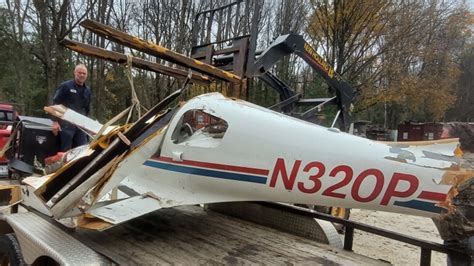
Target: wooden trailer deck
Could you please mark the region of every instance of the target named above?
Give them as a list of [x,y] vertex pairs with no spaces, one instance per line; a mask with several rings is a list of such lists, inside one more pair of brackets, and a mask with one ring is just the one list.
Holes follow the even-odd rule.
[[136,264],[181,264],[185,265],[208,264],[260,264],[279,265],[283,264],[340,265],[381,265],[387,263],[360,255],[342,250],[301,237],[296,236],[273,229],[204,209],[198,206],[187,206],[160,210],[118,226],[103,232],[79,230],[72,234],[88,246],[117,263],[125,265]]

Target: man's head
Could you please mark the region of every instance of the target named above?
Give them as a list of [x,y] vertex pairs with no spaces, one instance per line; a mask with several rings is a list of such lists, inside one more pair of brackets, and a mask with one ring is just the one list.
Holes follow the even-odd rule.
[[86,66],[83,64],[79,64],[75,66],[74,72],[75,82],[79,85],[84,85],[88,75],[88,72]]

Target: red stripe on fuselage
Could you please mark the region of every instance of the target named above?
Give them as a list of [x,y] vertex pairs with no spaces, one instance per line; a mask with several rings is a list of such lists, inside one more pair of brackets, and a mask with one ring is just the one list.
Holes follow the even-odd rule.
[[172,160],[172,159],[173,158],[160,156],[161,157],[152,157],[152,159],[164,162],[168,162],[170,163],[186,165],[199,167],[210,168],[219,170],[223,170],[237,172],[252,174],[268,176],[269,172],[269,170],[255,168],[236,166],[230,165],[220,164],[205,162],[189,160],[184,160],[180,162]]
[[447,194],[440,193],[427,191],[422,191],[418,197],[418,198],[423,199],[435,201],[445,201]]

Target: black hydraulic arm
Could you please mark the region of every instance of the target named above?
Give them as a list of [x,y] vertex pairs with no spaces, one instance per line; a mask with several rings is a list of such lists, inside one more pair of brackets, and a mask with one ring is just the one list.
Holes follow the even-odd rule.
[[[254,69],[254,75],[259,76],[265,76],[269,69],[275,65],[282,57],[294,53],[300,57],[306,62],[320,75],[324,78],[329,85],[331,87],[335,90],[337,99],[336,100],[338,107],[341,111],[339,119],[342,130],[347,131],[350,124],[351,110],[355,95],[355,92],[351,86],[343,80],[325,60],[307,43],[301,35],[291,34],[278,37],[259,57],[255,62]],[[263,78],[264,82],[267,78]]]
[[294,100],[288,103],[281,107],[284,112],[287,112],[291,110],[291,105],[299,100],[299,97],[292,97],[296,94],[286,83],[270,72],[265,72],[258,77],[268,85],[273,88],[279,93],[280,97],[280,101],[285,101],[290,98]]

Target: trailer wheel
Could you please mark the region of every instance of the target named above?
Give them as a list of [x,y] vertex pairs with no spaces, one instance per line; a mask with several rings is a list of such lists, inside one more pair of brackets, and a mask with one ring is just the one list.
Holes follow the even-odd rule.
[[14,234],[8,234],[0,236],[0,261],[1,265],[26,265],[24,261],[21,253],[20,246]]

